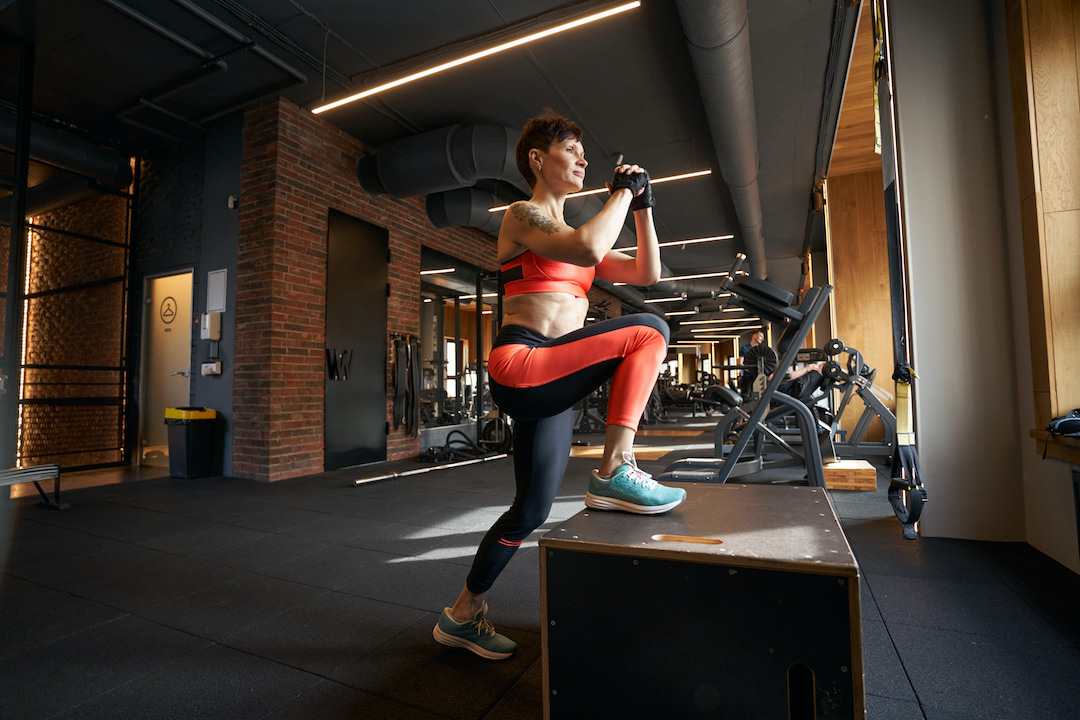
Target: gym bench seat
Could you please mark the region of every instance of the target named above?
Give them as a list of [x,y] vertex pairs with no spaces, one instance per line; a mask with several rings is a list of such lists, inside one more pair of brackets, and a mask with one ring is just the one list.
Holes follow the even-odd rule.
[[[33,482],[42,499],[38,502],[39,506],[60,510],[68,509],[69,503],[61,503],[60,492],[60,467],[58,462],[25,468],[18,468],[0,471],[0,487]],[[39,483],[48,480],[54,480],[53,500],[51,500]]]

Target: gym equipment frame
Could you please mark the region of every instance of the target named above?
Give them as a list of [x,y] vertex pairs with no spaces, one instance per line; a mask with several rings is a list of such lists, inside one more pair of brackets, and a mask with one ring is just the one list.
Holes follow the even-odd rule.
[[[691,481],[725,483],[729,478],[749,475],[769,468],[805,464],[809,485],[825,488],[821,449],[816,436],[817,423],[809,409],[799,400],[779,392],[779,387],[784,380],[784,373],[775,372],[763,393],[749,413],[741,408],[741,399],[732,392],[727,397],[734,407],[718,425],[718,429],[732,426],[736,419],[743,418],[745,423],[727,458],[718,457],[710,458],[688,458],[674,463],[656,478],[660,481]],[[758,315],[761,319],[784,327],[777,345],[784,351],[778,368],[791,367],[799,350],[824,307],[832,290],[832,286],[814,287],[808,291],[798,310],[789,306],[794,298],[792,294],[770,283],[747,276],[734,282],[747,256],[739,253],[720,290],[733,293],[731,301]],[[787,443],[782,444],[795,461],[787,459],[769,461],[759,452],[747,462],[741,460],[751,441],[756,439],[760,451],[762,439],[768,434],[778,439],[762,422],[774,400],[796,412],[803,441],[804,454],[800,455]],[[723,436],[717,436],[715,445],[723,450]]]

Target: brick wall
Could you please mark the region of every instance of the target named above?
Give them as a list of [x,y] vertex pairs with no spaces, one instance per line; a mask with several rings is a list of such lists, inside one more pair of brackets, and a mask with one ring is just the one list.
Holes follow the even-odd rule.
[[[323,471],[325,306],[328,209],[333,208],[388,230],[391,255],[389,269],[388,332],[419,334],[420,246],[424,245],[488,269],[496,268],[496,242],[484,233],[466,228],[433,229],[424,214],[423,199],[368,198],[355,179],[355,159],[371,149],[326,121],[281,98],[255,104],[245,112],[244,123],[237,272],[233,466],[233,475],[271,481]],[[387,438],[387,459],[398,459],[419,454],[418,440],[407,436],[402,427]],[[390,420],[393,399],[388,367],[386,417]]]
[[597,317],[597,320],[610,319],[622,316],[622,301],[617,297],[599,288],[593,287],[587,294],[591,307],[602,308],[604,312],[604,317]]
[[[122,282],[113,282],[32,298],[27,305],[26,364],[60,366],[26,370],[22,396],[30,400],[121,397],[125,388],[124,371],[73,369],[64,366],[123,366],[125,301]],[[53,230],[35,229],[30,232],[29,271],[29,294],[62,289],[125,276],[125,248],[93,242],[55,231],[60,230],[126,244],[129,218],[127,200],[109,194],[33,217],[33,223]],[[66,468],[122,461],[123,406],[94,404],[92,400],[79,405],[25,404],[21,407],[22,435],[20,454],[25,465],[56,461]]]

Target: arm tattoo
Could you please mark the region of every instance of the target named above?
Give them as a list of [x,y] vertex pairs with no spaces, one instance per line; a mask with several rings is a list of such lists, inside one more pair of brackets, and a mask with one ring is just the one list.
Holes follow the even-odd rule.
[[549,235],[560,232],[560,228],[548,217],[541,213],[539,209],[532,205],[524,202],[521,202],[511,205],[511,211],[515,219],[530,225]]

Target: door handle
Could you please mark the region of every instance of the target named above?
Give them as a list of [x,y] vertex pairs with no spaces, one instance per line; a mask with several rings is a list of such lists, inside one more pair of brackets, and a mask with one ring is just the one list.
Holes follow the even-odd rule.
[[180,370],[170,374],[170,377],[178,375],[182,375],[185,377],[190,377],[190,370]]

